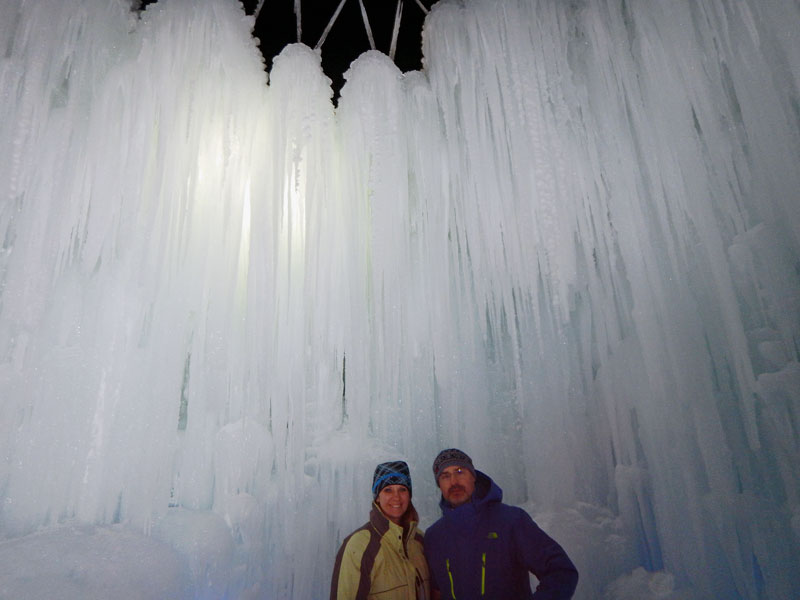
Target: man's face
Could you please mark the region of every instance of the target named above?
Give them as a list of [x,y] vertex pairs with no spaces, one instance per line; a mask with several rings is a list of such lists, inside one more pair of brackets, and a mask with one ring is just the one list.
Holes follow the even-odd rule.
[[445,500],[455,507],[465,503],[470,500],[475,488],[475,478],[470,471],[459,466],[451,466],[442,470],[439,476],[438,481],[439,487]]

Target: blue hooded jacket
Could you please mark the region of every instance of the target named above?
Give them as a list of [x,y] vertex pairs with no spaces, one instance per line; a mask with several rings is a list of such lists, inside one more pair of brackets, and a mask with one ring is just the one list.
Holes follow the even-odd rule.
[[[522,508],[502,504],[502,490],[484,473],[476,470],[476,485],[471,501],[454,508],[444,498],[439,502],[444,516],[426,530],[424,542],[426,557],[430,568],[432,588],[440,590],[442,599],[469,600],[473,599],[520,600],[566,600],[572,597],[578,581],[578,571],[561,546],[540,529]],[[537,577],[539,584],[534,594],[531,589],[529,571]]]

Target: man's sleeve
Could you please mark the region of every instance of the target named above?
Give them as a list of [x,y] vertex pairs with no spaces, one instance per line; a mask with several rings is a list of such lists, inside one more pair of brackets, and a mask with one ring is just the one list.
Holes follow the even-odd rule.
[[538,578],[539,584],[533,596],[534,600],[567,600],[572,598],[578,582],[578,571],[561,546],[541,529],[524,510],[519,509],[520,515],[517,525],[514,529],[515,542],[520,555],[521,560],[528,570]]
[[[433,592],[439,593],[439,587],[436,581],[434,567],[432,563],[431,558],[430,548],[428,544],[429,537],[424,539],[423,546],[424,553],[428,567],[430,587],[433,594]],[[436,598],[436,593],[432,595]]]
[[439,591],[439,587],[436,581],[434,573],[429,562],[429,578],[431,591],[434,592],[438,593]]

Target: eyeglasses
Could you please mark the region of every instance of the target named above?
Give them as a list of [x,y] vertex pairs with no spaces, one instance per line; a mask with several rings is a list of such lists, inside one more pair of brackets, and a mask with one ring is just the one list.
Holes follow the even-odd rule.
[[449,482],[453,478],[460,477],[465,475],[469,473],[468,470],[460,467],[456,467],[456,468],[450,471],[446,471],[440,474],[438,480],[440,482]]

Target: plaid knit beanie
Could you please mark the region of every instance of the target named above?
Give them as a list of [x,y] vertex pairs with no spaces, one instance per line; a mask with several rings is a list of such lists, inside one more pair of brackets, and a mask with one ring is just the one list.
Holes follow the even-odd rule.
[[466,469],[472,473],[473,477],[476,477],[472,459],[465,453],[458,449],[450,448],[441,451],[434,460],[433,467],[433,472],[438,486],[439,476],[444,469],[451,466],[458,466]]
[[408,465],[403,461],[393,461],[379,464],[376,468],[373,477],[372,491],[374,499],[377,499],[379,494],[382,489],[390,485],[403,485],[408,489],[410,498],[412,494],[412,485]]

